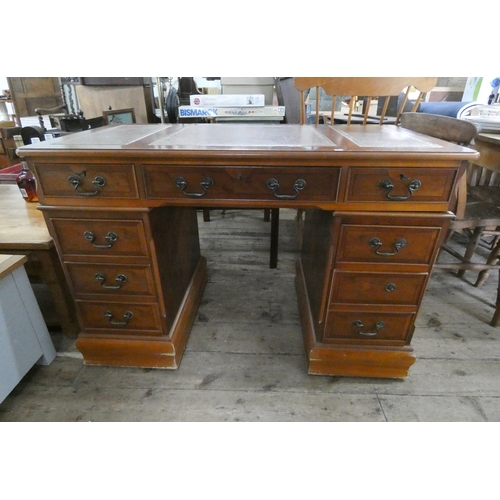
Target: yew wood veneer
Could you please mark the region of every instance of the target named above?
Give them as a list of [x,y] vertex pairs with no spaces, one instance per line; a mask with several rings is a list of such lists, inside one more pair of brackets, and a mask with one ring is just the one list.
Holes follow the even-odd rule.
[[77,308],[81,331],[76,343],[88,364],[166,368],[178,368],[206,281],[206,261],[200,254],[196,209],[209,207],[294,208],[306,210],[301,255],[296,267],[296,287],[309,374],[404,378],[415,359],[410,344],[416,316],[436,257],[453,214],[449,211],[458,177],[464,173],[467,162],[479,155],[474,151],[390,125],[346,126],[211,124],[168,125],[160,124],[108,126],[21,148],[19,155],[26,158],[38,178],[41,207],[56,245]]

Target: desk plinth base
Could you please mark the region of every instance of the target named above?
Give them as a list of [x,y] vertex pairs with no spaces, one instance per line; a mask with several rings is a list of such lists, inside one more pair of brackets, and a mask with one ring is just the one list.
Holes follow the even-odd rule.
[[324,375],[381,378],[403,378],[407,377],[409,369],[415,361],[413,350],[410,346],[400,347],[369,347],[326,344],[317,342],[306,285],[301,262],[298,260],[296,268],[296,288],[304,342],[308,373],[312,375]]
[[180,308],[169,335],[159,339],[148,339],[100,338],[89,335],[81,334],[76,341],[76,346],[82,354],[86,365],[94,365],[166,369],[177,369],[180,363],[208,277],[207,272],[206,259],[201,257],[186,292]]
[[407,378],[409,368],[415,361],[415,357],[412,353],[413,349],[409,348],[399,350],[391,349],[357,349],[339,346],[331,346],[313,345],[306,349],[308,367],[308,373],[312,375],[324,375],[381,378]]

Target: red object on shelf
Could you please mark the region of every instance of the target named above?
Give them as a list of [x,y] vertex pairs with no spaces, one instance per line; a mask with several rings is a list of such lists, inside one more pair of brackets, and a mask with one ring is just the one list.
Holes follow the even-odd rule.
[[0,183],[16,183],[17,177],[22,170],[22,164],[20,163],[6,168],[0,169]]

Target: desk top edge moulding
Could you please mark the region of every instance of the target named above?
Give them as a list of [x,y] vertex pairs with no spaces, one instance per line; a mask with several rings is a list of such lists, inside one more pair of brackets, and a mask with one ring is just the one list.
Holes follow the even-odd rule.
[[415,360],[411,343],[415,321],[438,251],[453,215],[451,211],[454,189],[468,161],[477,158],[478,152],[390,125],[351,126],[192,124],[184,125],[124,125],[99,128],[20,148],[19,155],[26,159],[37,178],[41,208],[58,252],[77,310],[80,328],[77,344],[87,364],[160,368],[178,368],[207,279],[206,261],[200,252],[196,210],[209,207],[292,208],[306,210],[301,251],[296,267],[296,288],[309,374],[395,378],[405,377]]

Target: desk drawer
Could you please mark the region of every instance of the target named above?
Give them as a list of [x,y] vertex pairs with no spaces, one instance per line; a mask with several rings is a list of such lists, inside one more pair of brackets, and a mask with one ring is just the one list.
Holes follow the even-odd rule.
[[70,284],[74,292],[77,296],[86,295],[95,295],[102,294],[106,295],[135,296],[147,296],[151,297],[155,295],[153,278],[150,266],[135,265],[92,263],[93,264],[81,263],[66,263]]
[[359,304],[379,304],[412,305],[416,306],[420,302],[428,275],[427,273],[367,273],[334,271],[330,303]]
[[144,179],[147,198],[209,200],[265,200],[274,201],[279,200],[286,201],[290,200],[305,201],[336,201],[338,185],[340,169],[335,167],[315,168],[287,168],[229,167],[225,168],[203,167],[194,167],[166,165],[141,165]]
[[101,334],[139,335],[158,336],[162,336],[161,320],[157,304],[148,304],[101,302],[81,301],[77,300],[76,303],[78,311],[84,326],[84,333]]
[[419,202],[446,202],[450,200],[454,183],[457,173],[457,169],[449,168],[408,168],[404,167],[396,168],[369,168],[351,167],[349,173],[348,188],[346,194],[346,201],[357,202],[389,202],[400,203],[406,201]]
[[148,249],[145,237],[143,222],[139,220],[93,219],[52,218],[51,222],[56,233],[58,243],[63,256],[74,255],[87,255],[117,257],[137,256],[148,257]]
[[48,164],[36,163],[35,168],[39,185],[44,196],[57,197],[65,197],[86,199],[91,198],[116,198],[135,199],[139,198],[137,184],[133,165],[129,164],[124,165],[120,164]]
[[369,263],[398,264],[420,264],[429,265],[432,261],[436,247],[442,228],[436,227],[372,224],[342,224],[340,235],[339,251],[336,259],[337,263]]
[[370,311],[366,312],[352,311],[340,311],[336,310],[329,313],[325,327],[323,339],[324,342],[333,342],[338,341],[343,343],[364,344],[380,343],[398,345],[404,345],[409,340],[415,317],[415,313],[407,312],[399,312]]

